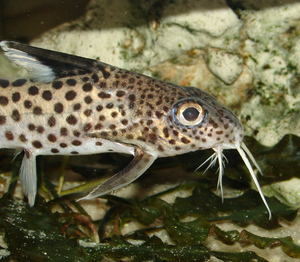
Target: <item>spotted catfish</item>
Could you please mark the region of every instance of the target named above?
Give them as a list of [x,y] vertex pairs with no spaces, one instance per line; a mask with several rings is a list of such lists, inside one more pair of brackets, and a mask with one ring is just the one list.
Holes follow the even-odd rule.
[[0,45],[9,59],[27,70],[31,79],[0,80],[0,148],[24,149],[25,153],[20,172],[20,179],[30,206],[34,205],[37,190],[36,175],[36,156],[57,154],[68,155],[95,154],[105,152],[120,152],[134,155],[133,160],[122,170],[96,188],[83,199],[88,199],[101,196],[131,183],[144,173],[158,157],[167,157],[198,150],[212,149],[216,152],[210,158],[212,164],[218,161],[219,167],[219,179],[218,184],[222,192],[223,149],[236,149],[245,162],[271,218],[271,212],[265,199],[248,158],[260,170],[252,155],[243,142],[243,127],[237,117],[227,108],[223,106],[211,95],[195,87],[181,87],[109,65],[98,61],[33,47],[15,42],[3,41]]

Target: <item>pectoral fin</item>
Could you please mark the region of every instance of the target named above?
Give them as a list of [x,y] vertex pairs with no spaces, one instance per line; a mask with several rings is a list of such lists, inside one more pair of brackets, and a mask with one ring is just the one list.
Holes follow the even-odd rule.
[[134,156],[133,160],[124,169],[120,171],[112,177],[107,180],[96,188],[90,193],[86,196],[78,200],[92,199],[106,194],[111,192],[127,185],[134,181],[144,173],[152,164],[155,161],[156,157],[149,154],[140,149],[141,148],[136,147],[135,149]]

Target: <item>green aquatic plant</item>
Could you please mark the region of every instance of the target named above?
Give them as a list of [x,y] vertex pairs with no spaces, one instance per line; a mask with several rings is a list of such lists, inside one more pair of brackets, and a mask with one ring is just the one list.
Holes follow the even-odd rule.
[[[43,184],[54,200],[48,201],[43,197],[38,196],[35,206],[30,207],[22,200],[14,197],[18,166],[22,156],[16,158],[10,187],[0,200],[0,231],[7,245],[2,251],[0,261],[99,261],[103,260],[121,261],[125,259],[132,261],[206,261],[213,257],[226,261],[267,261],[266,258],[251,251],[243,252],[216,251],[211,249],[207,241],[218,241],[229,247],[237,243],[241,248],[254,246],[260,249],[279,248],[288,256],[292,258],[300,258],[300,247],[294,243],[290,236],[277,238],[261,236],[250,232],[246,229],[222,230],[218,223],[227,222],[244,228],[248,225],[253,224],[270,231],[280,227],[280,220],[291,222],[297,217],[297,210],[283,204],[274,197],[267,199],[273,215],[270,220],[258,193],[248,188],[237,174],[243,173],[243,163],[238,159],[234,162],[236,173],[232,172],[234,166],[229,166],[225,174],[232,173],[225,183],[241,187],[246,192],[236,197],[222,199],[210,190],[216,182],[208,180],[206,176],[198,177],[197,181],[184,182],[179,185],[141,200],[133,199],[126,199],[110,195],[106,195],[108,210],[101,221],[92,221],[79,202],[75,202],[73,194],[61,197],[56,193],[54,185],[49,182],[41,164],[39,169],[42,176]],[[263,147],[250,138],[246,140],[262,168],[265,175],[263,182],[283,180],[299,175],[290,168],[290,173],[275,179],[274,170],[268,168],[269,165],[277,165],[276,172],[283,168],[283,163],[297,165],[299,156],[300,140],[297,136],[288,135],[272,148]],[[167,161],[160,160],[151,172],[161,172],[174,166],[181,166],[186,174],[191,174],[193,160],[190,155]],[[183,190],[190,190],[191,194],[186,197],[177,197],[172,204],[165,201],[161,198]],[[122,234],[122,227],[130,222],[140,225],[139,229],[127,234]],[[157,236],[163,232],[168,235],[169,243],[164,242]],[[53,211],[56,205],[61,205],[61,212]],[[284,155],[284,159],[279,164],[277,158]],[[82,166],[79,172],[86,172]]]

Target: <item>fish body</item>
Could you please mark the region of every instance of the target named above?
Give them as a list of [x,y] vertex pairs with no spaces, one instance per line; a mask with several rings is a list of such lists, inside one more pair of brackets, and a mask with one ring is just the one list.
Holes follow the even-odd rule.
[[12,148],[25,151],[20,173],[24,193],[28,196],[29,205],[33,206],[36,193],[36,168],[35,159],[37,155],[76,155],[115,152],[125,153],[134,155],[132,162],[120,172],[100,185],[85,198],[87,199],[103,195],[131,183],[146,171],[156,158],[172,156],[198,150],[211,149],[215,151],[212,160],[219,162],[219,185],[221,189],[221,179],[223,174],[222,149],[238,149],[256,184],[264,202],[268,207],[246,154],[259,169],[253,157],[242,141],[244,134],[241,122],[228,108],[222,105],[211,95],[195,87],[182,87],[112,66],[98,61],[33,47],[18,43],[3,41],[0,45],[9,59],[28,70],[31,75],[31,79],[0,80],[0,148]]

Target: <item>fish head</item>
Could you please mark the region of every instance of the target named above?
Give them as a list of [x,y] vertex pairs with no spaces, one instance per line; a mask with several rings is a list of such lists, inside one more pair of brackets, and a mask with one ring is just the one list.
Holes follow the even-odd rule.
[[194,87],[180,87],[179,98],[175,100],[169,111],[165,115],[163,124],[159,125],[161,132],[159,136],[161,139],[161,143],[168,146],[169,150],[168,154],[174,154],[185,153],[198,150],[213,149],[219,148],[226,149],[233,149],[240,145],[243,139],[244,135],[243,127],[240,121],[232,111],[218,102],[216,98],[202,90]]
[[229,109],[221,104],[211,95],[200,89],[193,87],[180,87],[181,92],[186,96],[180,95],[180,98],[173,104],[172,108],[165,117],[165,123],[171,131],[169,132],[177,135],[177,140],[173,140],[174,149],[185,153],[197,150],[213,149],[215,152],[209,159],[199,166],[200,167],[210,159],[210,163],[208,168],[218,162],[219,168],[218,189],[219,187],[223,198],[222,177],[224,173],[223,152],[224,149],[236,149],[244,162],[249,172],[265,206],[269,215],[270,220],[272,217],[272,213],[264,196],[249,159],[250,159],[259,172],[263,174],[255,159],[243,141],[244,133],[242,124],[235,114]]

